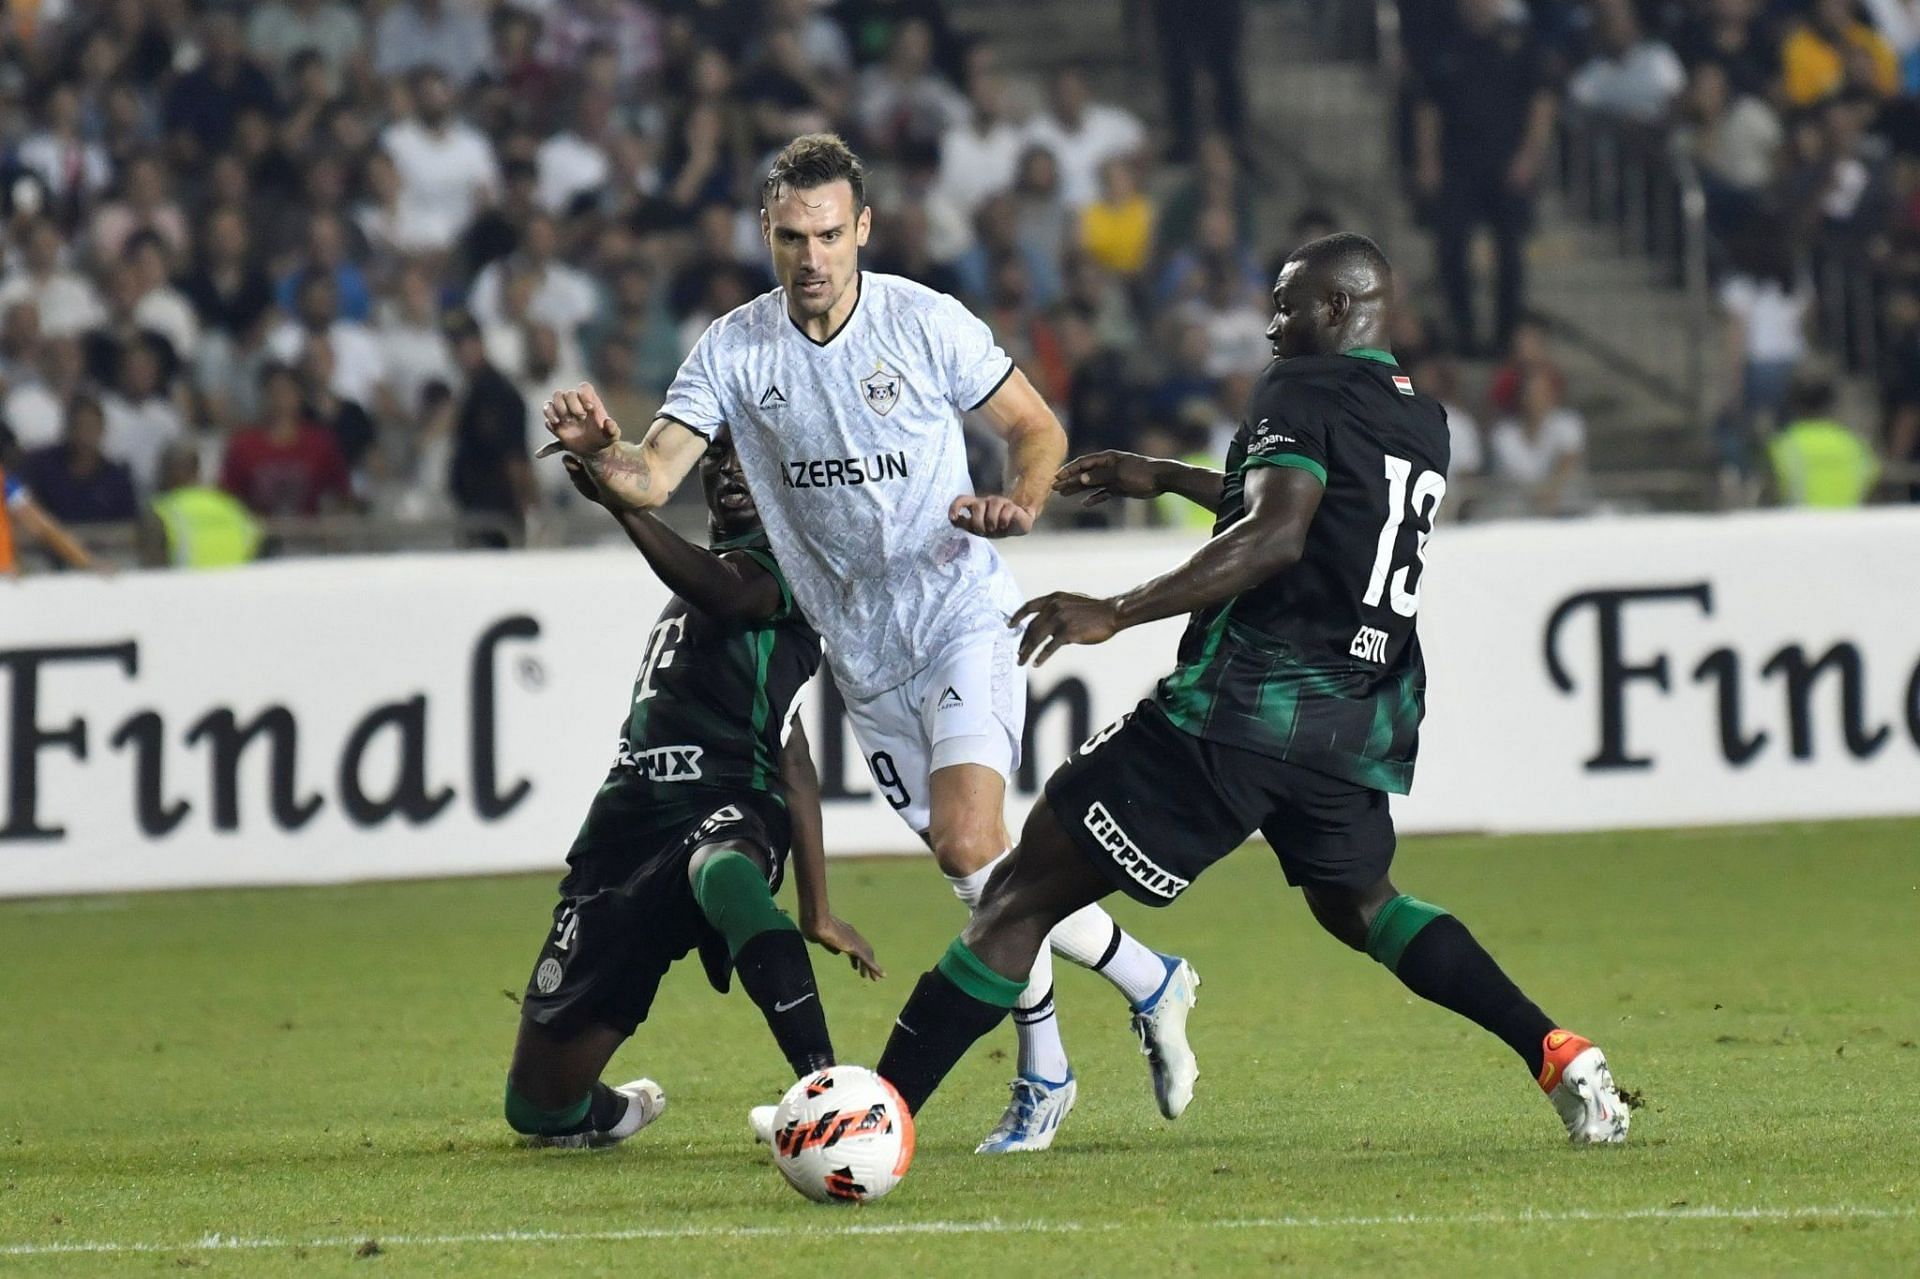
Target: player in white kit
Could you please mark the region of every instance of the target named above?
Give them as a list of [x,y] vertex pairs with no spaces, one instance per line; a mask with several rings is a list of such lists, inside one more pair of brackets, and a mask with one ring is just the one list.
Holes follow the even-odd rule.
[[[1003,817],[1006,786],[1019,760],[1027,696],[1007,618],[1024,599],[990,540],[1029,532],[1065,452],[1065,435],[1052,412],[981,321],[954,299],[902,278],[859,271],[857,255],[871,228],[860,162],[837,136],[805,135],[779,153],[763,186],[762,224],[780,286],[717,319],[687,357],[642,442],[625,441],[589,386],[556,393],[544,410],[556,443],[579,457],[611,504],[657,507],[697,462],[714,432],[727,427],[775,551],[803,613],[826,640],[828,660],[881,793],[930,847],[956,893],[971,909],[1011,844]],[[1184,1031],[1199,979],[1187,961],[1147,949],[1095,906],[1065,919],[1050,936],[1052,950],[1109,978],[1129,999],[1162,1114],[1175,1119],[1191,1099],[1197,1068]],[[1076,1086],[1053,1011],[1051,956],[1043,949],[1014,1018],[1020,1039],[1019,1071],[1005,1117],[978,1149],[986,1153],[1046,1149],[1073,1104]],[[1009,442],[1008,495],[974,495],[966,463],[960,414],[976,410]],[[770,1127],[772,1106],[755,1110],[755,1131]]]

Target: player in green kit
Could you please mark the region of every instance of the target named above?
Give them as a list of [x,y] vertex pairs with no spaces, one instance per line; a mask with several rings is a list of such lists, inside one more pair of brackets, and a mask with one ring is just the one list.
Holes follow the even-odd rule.
[[[612,1054],[646,1017],[661,979],[673,962],[698,949],[709,980],[722,993],[736,973],[797,1077],[834,1063],[833,1050],[803,936],[849,958],[863,976],[882,976],[865,938],[830,912],[827,895],[817,777],[797,714],[797,698],[820,664],[821,640],[799,614],[767,541],[729,441],[723,432],[705,451],[700,471],[710,516],[711,550],[692,546],[644,511],[615,515],[660,578],[676,593],[650,632],[621,729],[617,757],[571,848],[553,923],[528,984],[504,1102],[506,1120],[533,1145],[606,1146],[628,1139],[662,1112],[666,1097],[646,1078],[613,1089],[599,1079]],[[801,910],[799,929],[774,901],[790,847]],[[569,458],[569,472],[584,495],[596,498],[593,480]]]
[[1058,592],[1026,603],[1011,620],[1028,623],[1019,655],[1038,664],[1064,643],[1098,644],[1129,625],[1191,614],[1174,671],[1134,713],[1096,735],[1050,779],[1008,863],[993,880],[965,932],[918,984],[877,1067],[916,1111],[971,1044],[1007,1015],[1045,933],[1062,917],[1118,889],[1146,905],[1169,905],[1209,866],[1261,831],[1323,928],[1386,966],[1411,990],[1478,1023],[1516,1050],[1577,1143],[1623,1141],[1629,1118],[1600,1049],[1545,1017],[1451,914],[1400,892],[1388,877],[1396,842],[1386,797],[1411,787],[1426,677],[1415,628],[1426,544],[1445,491],[1450,442],[1443,409],[1416,389],[1386,348],[1392,271],[1376,244],[1360,235],[1338,234],[1305,244],[1287,259],[1274,289],[1273,362],[1258,381],[1222,472],[1126,454],[1096,454],[1063,467],[1054,488],[1096,500],[1178,493],[1218,513],[1211,540],[1174,571],[1111,600]]

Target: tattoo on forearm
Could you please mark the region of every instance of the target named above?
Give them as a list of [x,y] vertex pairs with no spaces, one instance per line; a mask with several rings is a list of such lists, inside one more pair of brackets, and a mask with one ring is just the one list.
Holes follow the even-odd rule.
[[626,447],[617,444],[586,456],[583,460],[589,472],[604,492],[613,491],[622,497],[631,498],[647,492],[651,483],[651,469],[646,459],[643,449]]

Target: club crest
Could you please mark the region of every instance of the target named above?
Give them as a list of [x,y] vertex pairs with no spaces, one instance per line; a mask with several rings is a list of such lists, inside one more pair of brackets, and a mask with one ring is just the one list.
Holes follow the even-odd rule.
[[902,380],[901,375],[889,369],[883,364],[877,364],[874,372],[860,382],[865,402],[870,409],[883,416],[887,415],[898,402]]

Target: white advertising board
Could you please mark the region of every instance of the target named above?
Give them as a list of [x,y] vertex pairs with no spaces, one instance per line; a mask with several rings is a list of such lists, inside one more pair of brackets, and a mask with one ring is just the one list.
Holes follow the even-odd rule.
[[[201,575],[135,573],[108,580],[44,577],[0,585],[0,896],[215,884],[267,884],[556,868],[609,761],[641,646],[665,595],[633,551],[608,550],[313,560]],[[1545,831],[1920,812],[1920,511],[1874,511],[1444,527],[1429,547],[1420,626],[1430,674],[1428,714],[1413,795],[1394,804],[1401,830]],[[1044,778],[1084,736],[1131,707],[1169,667],[1181,624],[1170,620],[1062,654],[1031,678],[1027,756],[1011,804],[1016,823]],[[1110,593],[1172,566],[1194,545],[1179,535],[1078,534],[1004,544],[1024,587]],[[909,852],[916,842],[879,797],[830,690],[810,698],[810,729],[824,785],[831,852]]]

